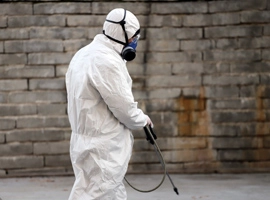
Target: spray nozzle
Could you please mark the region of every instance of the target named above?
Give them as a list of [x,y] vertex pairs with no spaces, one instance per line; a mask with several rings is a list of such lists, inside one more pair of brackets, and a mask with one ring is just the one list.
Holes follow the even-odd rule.
[[174,190],[177,195],[179,195],[178,190],[175,186],[174,189]]

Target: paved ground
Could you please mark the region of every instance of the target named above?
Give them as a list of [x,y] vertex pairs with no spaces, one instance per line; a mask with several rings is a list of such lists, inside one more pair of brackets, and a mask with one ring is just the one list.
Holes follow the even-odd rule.
[[[178,175],[172,174],[171,176],[175,184],[178,188],[180,195],[178,196],[174,193],[173,189],[167,177],[164,183],[160,188],[153,192],[149,193],[140,193],[127,186],[128,198],[130,200],[266,200],[270,199],[270,174],[233,174],[219,175],[215,174],[211,175]],[[0,199],[5,200],[67,200],[74,180],[73,177],[37,177],[33,178],[6,178],[0,179]],[[158,184],[163,175],[128,175],[127,177],[134,185],[143,189],[149,189]]]

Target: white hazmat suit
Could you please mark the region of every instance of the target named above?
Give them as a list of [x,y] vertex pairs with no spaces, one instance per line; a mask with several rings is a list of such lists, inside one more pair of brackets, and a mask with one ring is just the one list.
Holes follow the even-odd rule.
[[[102,34],[98,34],[91,43],[78,51],[71,60],[66,76],[66,84],[68,100],[68,114],[72,131],[70,143],[70,155],[73,168],[76,178],[70,195],[69,200],[123,200],[127,199],[126,191],[123,183],[123,179],[127,170],[129,160],[131,156],[133,143],[133,137],[130,129],[138,129],[144,127],[150,118],[138,109],[131,90],[132,82],[131,78],[127,70],[125,62],[120,55],[123,45],[115,42],[111,40]],[[123,30],[120,25],[105,21],[103,28],[107,35],[125,42]],[[138,20],[131,12],[126,11],[125,26],[128,38],[131,38],[140,27]],[[107,19],[115,21],[122,21],[124,14],[124,9],[114,9],[107,15]]]

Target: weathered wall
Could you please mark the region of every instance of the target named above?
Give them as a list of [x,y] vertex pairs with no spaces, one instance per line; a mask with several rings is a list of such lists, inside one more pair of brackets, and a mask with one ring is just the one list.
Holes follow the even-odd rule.
[[[91,41],[96,34],[102,32],[102,25],[106,15],[113,8],[124,7],[138,16],[142,26],[142,35],[138,49],[138,55],[135,61],[127,65],[134,81],[133,88],[135,97],[141,106],[153,119],[159,144],[171,172],[270,172],[270,10],[270,0],[247,0],[245,1],[213,1],[156,3],[132,2],[95,2],[87,1],[75,3],[37,1],[31,2],[8,2],[0,4],[0,175],[63,174],[72,173],[69,157],[69,144],[70,130],[66,110],[66,97],[64,75],[72,55],[81,47]],[[133,156],[130,163],[129,172],[156,172],[161,170],[158,160],[154,155],[151,148],[146,142],[142,131],[135,131],[135,143]]]

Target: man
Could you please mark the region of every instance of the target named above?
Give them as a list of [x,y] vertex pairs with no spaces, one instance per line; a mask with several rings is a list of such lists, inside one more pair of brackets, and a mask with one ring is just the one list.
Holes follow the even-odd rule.
[[70,143],[70,153],[72,164],[76,179],[70,195],[69,200],[123,200],[127,199],[123,179],[125,175],[132,152],[133,138],[130,129],[139,129],[147,125],[152,125],[151,119],[138,108],[131,91],[132,81],[126,67],[126,60],[132,60],[135,56],[140,27],[138,20],[132,13],[123,9],[114,9],[107,16],[103,26],[103,34],[99,34],[94,38],[93,42],[79,50],[71,60],[66,76],[66,82],[68,101],[68,113],[72,131]]

